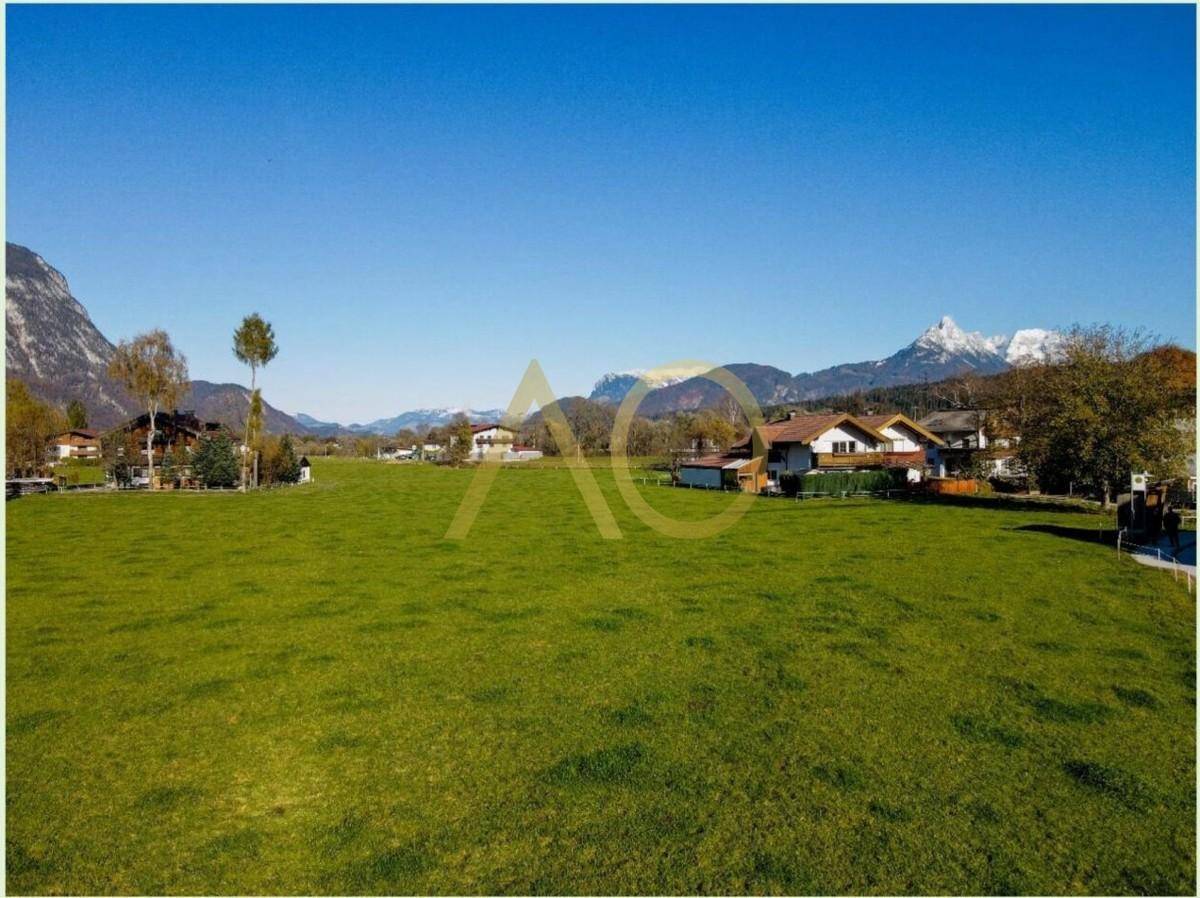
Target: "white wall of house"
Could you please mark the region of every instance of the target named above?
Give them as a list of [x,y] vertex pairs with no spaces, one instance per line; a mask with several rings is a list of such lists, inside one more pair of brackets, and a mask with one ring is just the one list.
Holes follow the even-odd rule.
[[54,450],[57,454],[57,459],[82,458],[100,458],[100,453],[99,447],[95,445],[74,445],[67,443],[55,444]]
[[948,448],[963,449],[986,449],[988,445],[988,440],[986,435],[982,430],[978,431],[953,431],[939,434],[946,443]]
[[813,451],[820,453],[830,453],[834,451],[834,442],[842,442],[853,441],[857,444],[856,451],[876,451],[880,448],[877,439],[851,425],[847,424],[832,428],[821,435],[811,443]]
[[680,467],[680,482],[690,486],[719,488],[722,484],[722,470],[718,468],[685,467]]
[[518,450],[509,449],[503,453],[503,460],[508,461],[523,461],[539,459],[543,457],[543,453],[539,450],[526,448]]
[[772,447],[774,451],[782,454],[782,460],[772,462],[768,456],[767,468],[769,480],[777,481],[780,474],[786,471],[803,472],[811,470],[815,465],[814,452],[833,453],[835,443],[854,441],[858,452],[876,451],[880,450],[880,444],[874,437],[850,425],[834,427],[818,437],[812,444],[780,443]]
[[504,452],[506,446],[501,444],[511,445],[515,440],[515,432],[501,426],[494,426],[473,434],[473,445],[472,456],[481,460],[490,449],[498,453]]
[[769,480],[777,482],[780,474],[786,471],[805,471],[810,470],[813,464],[812,449],[807,445],[792,443],[776,444],[773,450],[781,454],[783,461],[774,462],[768,461],[767,466]]
[[916,432],[900,422],[896,422],[880,431],[891,440],[891,452],[910,452],[922,449],[927,441]]

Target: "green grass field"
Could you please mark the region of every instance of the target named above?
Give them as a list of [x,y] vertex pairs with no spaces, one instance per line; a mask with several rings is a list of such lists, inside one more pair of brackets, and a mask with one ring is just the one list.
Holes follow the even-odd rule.
[[[626,538],[602,541],[565,468],[504,469],[467,542],[442,539],[471,471],[318,460],[314,485],[254,494],[111,494],[22,498],[7,505],[7,885],[9,892],[452,892],[1195,893],[1195,620],[1193,598],[1170,575],[1145,569],[1098,544],[1046,531],[1095,530],[1095,516],[860,500],[804,503],[760,499],[738,525],[712,540],[670,540],[646,528],[623,506],[607,471],[597,475]],[[651,486],[644,492],[660,510],[692,519],[719,511],[729,496]]]

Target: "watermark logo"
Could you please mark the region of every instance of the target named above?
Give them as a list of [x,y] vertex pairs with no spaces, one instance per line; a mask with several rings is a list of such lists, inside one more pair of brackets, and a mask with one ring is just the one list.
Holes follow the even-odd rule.
[[[762,411],[749,389],[741,379],[724,368],[691,361],[681,361],[659,367],[641,376],[622,401],[615,419],[610,452],[615,482],[623,500],[636,517],[657,532],[673,538],[708,538],[730,527],[746,513],[755,500],[754,491],[739,491],[733,502],[718,514],[702,521],[683,521],[669,517],[651,506],[639,492],[633,481],[628,458],[629,431],[641,403],[650,390],[650,380],[656,375],[686,369],[703,371],[701,376],[723,387],[740,406],[753,433],[763,422]],[[591,468],[580,452],[572,431],[538,362],[532,359],[503,418],[503,426],[518,431],[525,414],[533,403],[540,407],[547,426],[602,537],[608,539],[621,539],[623,535],[596,481]],[[502,461],[499,452],[485,452],[445,536],[450,539],[465,539],[482,510]],[[751,451],[745,460],[755,471],[766,459],[751,459],[756,441],[751,437]]]

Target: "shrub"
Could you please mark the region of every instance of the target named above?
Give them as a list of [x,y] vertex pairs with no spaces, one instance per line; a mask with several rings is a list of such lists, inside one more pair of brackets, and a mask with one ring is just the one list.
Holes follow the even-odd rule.
[[197,480],[208,487],[231,487],[238,483],[239,477],[239,467],[233,444],[227,435],[219,434],[214,437],[202,437],[194,451],[192,459],[192,468]]
[[873,492],[907,488],[907,471],[903,468],[893,468],[884,470],[810,473],[786,472],[780,476],[780,488],[786,495],[793,496],[800,492],[836,494],[846,492]]
[[268,441],[263,450],[261,475],[263,484],[297,483],[300,478],[300,467],[291,437],[285,434],[281,439]]

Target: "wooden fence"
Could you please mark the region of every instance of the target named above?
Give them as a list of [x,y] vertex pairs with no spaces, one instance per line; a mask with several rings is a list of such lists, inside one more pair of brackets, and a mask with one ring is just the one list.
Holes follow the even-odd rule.
[[937,494],[956,495],[966,494],[973,495],[977,493],[978,487],[976,480],[961,480],[949,478],[929,478],[926,482],[926,489],[931,493]]

